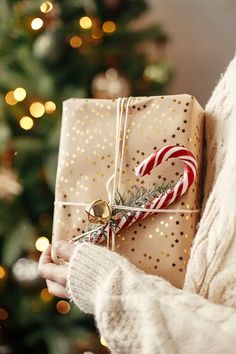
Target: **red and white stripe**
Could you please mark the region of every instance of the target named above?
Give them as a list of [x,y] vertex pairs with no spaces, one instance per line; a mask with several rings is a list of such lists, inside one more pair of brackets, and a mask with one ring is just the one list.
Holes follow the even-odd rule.
[[[154,152],[140,163],[135,169],[135,175],[141,177],[145,176],[146,174],[150,174],[152,170],[163,162],[168,160],[172,158],[178,158],[184,162],[184,170],[183,175],[180,179],[175,186],[159,196],[148,202],[142,206],[143,208],[158,209],[162,209],[171,204],[182,196],[190,187],[194,181],[196,177],[197,171],[197,163],[195,158],[191,151],[183,147],[169,145],[162,148]],[[139,221],[150,215],[154,212],[149,212],[151,213],[140,211],[136,212],[130,212],[130,217],[125,219],[125,218],[120,219],[118,226],[119,229],[126,228],[134,223]]]
[[[164,193],[157,197],[155,197],[141,206],[141,208],[154,209],[163,209],[177,200],[188,190],[196,178],[197,170],[197,163],[195,158],[191,151],[186,148],[177,146],[168,145],[154,152],[140,163],[135,169],[135,175],[141,177],[151,173],[152,170],[163,162],[173,158],[176,158],[184,162],[184,168],[183,175],[174,187],[171,188]],[[117,225],[116,232],[124,228],[126,228],[154,213],[155,212],[139,211],[130,211],[126,216],[117,220]],[[91,234],[88,240],[93,243],[99,243],[105,240],[100,231],[98,231]],[[111,237],[112,231],[108,223],[105,227],[106,231]]]

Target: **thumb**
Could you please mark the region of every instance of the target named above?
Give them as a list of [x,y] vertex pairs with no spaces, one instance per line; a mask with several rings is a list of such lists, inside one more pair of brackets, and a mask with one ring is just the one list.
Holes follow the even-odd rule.
[[57,257],[67,261],[69,261],[73,253],[76,246],[75,244],[64,240],[60,240],[53,244],[53,250],[56,256]]

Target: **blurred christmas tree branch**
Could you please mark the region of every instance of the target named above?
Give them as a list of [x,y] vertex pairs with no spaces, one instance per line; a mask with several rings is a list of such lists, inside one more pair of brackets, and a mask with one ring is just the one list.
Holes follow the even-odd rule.
[[0,19],[0,212],[0,287],[1,297],[0,314],[2,337],[0,341],[0,349],[11,354],[59,354],[82,353],[87,350],[97,353],[106,353],[106,348],[100,344],[92,318],[82,314],[67,301],[53,298],[47,291],[45,282],[39,279],[37,272],[37,264],[40,253],[48,246],[51,237],[55,181],[60,128],[61,105],[63,100],[72,97],[112,98],[129,95],[156,95],[164,93],[173,75],[172,65],[165,58],[165,48],[168,38],[160,23],[136,30],[130,24],[149,9],[145,0],[63,0],[59,1],[25,0],[1,0]]

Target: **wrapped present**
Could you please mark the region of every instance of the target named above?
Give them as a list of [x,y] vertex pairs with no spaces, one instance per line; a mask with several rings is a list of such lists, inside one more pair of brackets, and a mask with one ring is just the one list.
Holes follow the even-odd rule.
[[172,96],[135,97],[114,99],[69,99],[63,103],[63,110],[55,194],[55,201],[53,231],[53,242],[62,239],[97,243],[104,247],[108,247],[125,256],[135,265],[146,272],[164,277],[177,287],[182,287],[190,250],[198,221],[201,202],[201,190],[203,127],[204,111],[193,96],[184,94]]

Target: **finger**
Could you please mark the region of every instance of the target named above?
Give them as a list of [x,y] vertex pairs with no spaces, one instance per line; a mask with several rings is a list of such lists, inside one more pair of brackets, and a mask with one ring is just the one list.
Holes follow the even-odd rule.
[[43,278],[56,282],[64,286],[66,285],[67,273],[67,266],[65,265],[57,265],[53,263],[46,263],[48,264],[43,264],[39,265],[38,269],[39,275]]
[[49,245],[46,250],[43,251],[39,259],[39,267],[44,264],[49,263],[53,262],[52,261],[51,256],[51,245]]
[[61,241],[57,241],[54,245],[53,243],[53,249],[57,257],[61,258],[67,261],[69,261],[73,253],[76,246],[75,244],[69,242],[64,240],[59,240]]
[[66,287],[54,282],[53,282],[49,280],[46,281],[49,293],[55,296],[62,298],[67,298],[69,297],[67,291],[66,292]]

